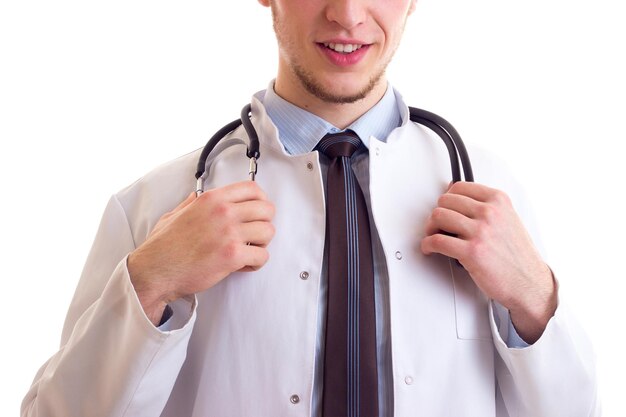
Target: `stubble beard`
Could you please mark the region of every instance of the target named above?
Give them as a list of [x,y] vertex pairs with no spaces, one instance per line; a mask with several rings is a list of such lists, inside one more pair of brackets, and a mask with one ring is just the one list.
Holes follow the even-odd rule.
[[[281,52],[290,69],[305,90],[312,95],[322,101],[331,104],[350,104],[366,98],[379,83],[385,74],[387,67],[397,48],[397,45],[389,58],[381,65],[363,88],[355,94],[349,95],[339,95],[334,93],[328,89],[318,80],[313,72],[305,68],[297,62],[297,52],[291,54],[291,57]],[[291,41],[288,36],[284,36],[285,31],[281,22],[276,15],[273,7],[271,8],[273,24],[280,50],[285,51],[297,51],[297,47]]]
[[337,104],[351,104],[363,99],[369,95],[372,90],[376,87],[385,73],[386,65],[376,73],[362,89],[353,95],[340,95],[334,94],[323,86],[316,78],[314,74],[293,61],[290,66],[291,71],[298,79],[307,92],[326,103]]

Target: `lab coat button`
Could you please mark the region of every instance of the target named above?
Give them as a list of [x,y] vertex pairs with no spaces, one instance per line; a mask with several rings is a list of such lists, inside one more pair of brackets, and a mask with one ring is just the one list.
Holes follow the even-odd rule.
[[307,168],[310,172],[311,171],[314,169],[313,163],[309,161],[308,163],[307,161]]
[[401,252],[400,251],[396,251],[395,255],[396,259],[401,260],[402,258],[403,257]]
[[300,274],[300,278],[303,280],[307,280],[309,277],[310,276],[308,272],[306,271],[302,271]]
[[297,404],[301,401],[300,400],[299,396],[295,394],[290,397],[290,402],[293,404]]
[[414,381],[412,377],[410,376],[406,376],[405,379],[405,383],[408,385],[412,385]]

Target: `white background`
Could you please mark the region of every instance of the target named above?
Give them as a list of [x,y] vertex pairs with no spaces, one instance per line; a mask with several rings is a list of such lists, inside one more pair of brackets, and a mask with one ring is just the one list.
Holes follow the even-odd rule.
[[[0,6],[0,249],[2,272],[2,335],[0,361],[0,416],[18,415],[19,404],[38,368],[57,350],[64,316],[108,196],[161,163],[202,146],[215,129],[236,118],[242,105],[275,75],[277,58],[269,12],[252,0],[227,2],[140,0],[79,1],[3,0]],[[486,0],[421,0],[409,23],[403,45],[389,71],[389,77],[411,105],[437,112],[453,122],[466,141],[490,149],[506,161],[526,188],[536,210],[551,265],[561,280],[563,295],[593,338],[599,360],[600,387],[606,416],[624,416],[624,321],[625,237],[623,168],[626,83],[624,12],[619,0],[532,0],[521,2]]]

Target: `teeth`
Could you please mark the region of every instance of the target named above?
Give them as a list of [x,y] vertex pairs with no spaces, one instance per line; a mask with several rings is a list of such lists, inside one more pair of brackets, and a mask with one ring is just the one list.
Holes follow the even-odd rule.
[[325,46],[339,53],[344,53],[346,54],[351,53],[361,48],[364,45],[356,44],[350,44],[330,43],[324,43]]

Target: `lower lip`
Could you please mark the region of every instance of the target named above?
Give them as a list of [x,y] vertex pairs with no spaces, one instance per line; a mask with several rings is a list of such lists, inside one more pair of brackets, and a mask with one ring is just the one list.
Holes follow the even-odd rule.
[[322,44],[318,44],[318,46],[322,51],[323,54],[328,58],[330,62],[337,66],[346,67],[355,65],[361,61],[365,55],[370,45],[364,45],[360,48],[348,54],[342,53],[337,52],[327,47]]

